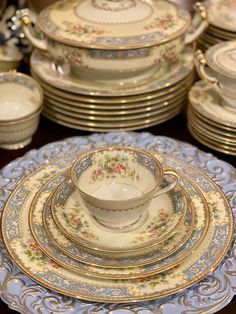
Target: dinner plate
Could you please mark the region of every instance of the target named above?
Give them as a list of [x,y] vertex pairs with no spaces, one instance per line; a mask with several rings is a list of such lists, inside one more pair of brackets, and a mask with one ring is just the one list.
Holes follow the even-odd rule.
[[48,288],[73,297],[88,300],[108,302],[135,302],[143,300],[149,300],[172,294],[182,289],[190,286],[202,279],[220,263],[225,255],[231,243],[233,232],[233,219],[232,210],[223,192],[208,176],[191,166],[176,159],[162,155],[160,157],[161,161],[180,172],[187,173],[197,184],[201,184],[201,189],[209,207],[211,216],[208,230],[201,244],[195,249],[193,254],[174,268],[158,274],[143,278],[129,279],[122,280],[116,279],[112,280],[89,277],[66,269],[53,262],[49,259],[40,251],[31,234],[29,227],[21,221],[27,221],[31,202],[39,188],[44,184],[58,172],[64,169],[71,164],[71,157],[60,159],[52,164],[48,164],[32,173],[23,180],[13,191],[5,204],[2,216],[2,234],[5,245],[10,255],[20,268],[32,278]]
[[155,91],[172,85],[184,79],[192,70],[194,66],[194,49],[191,47],[187,47],[180,55],[179,61],[168,66],[168,68],[164,67],[159,71],[154,73],[145,83],[139,84],[134,84],[126,86],[110,84],[100,83],[90,80],[86,80],[81,77],[80,79],[67,74],[63,74],[59,75],[57,70],[53,66],[54,62],[49,56],[37,50],[34,50],[30,59],[30,65],[33,72],[44,82],[59,89],[77,94],[80,94],[96,96],[121,96],[136,95]]
[[183,102],[183,100],[187,98],[187,92],[186,92],[177,97],[156,105],[157,106],[150,107],[146,106],[142,112],[125,114],[122,113],[120,114],[115,111],[111,112],[112,113],[107,112],[107,115],[100,115],[96,113],[98,112],[92,114],[86,113],[85,114],[72,110],[72,108],[62,108],[56,103],[52,103],[52,101],[46,98],[44,100],[44,106],[50,110],[70,117],[79,121],[83,124],[83,121],[93,122],[99,125],[100,123],[104,124],[110,122],[108,123],[115,126],[118,124],[120,125],[123,121],[126,125],[131,121],[139,121],[139,119],[144,119],[155,116],[175,107],[179,102]]
[[110,104],[93,104],[93,105],[65,99],[57,97],[57,99],[50,94],[44,92],[46,100],[55,105],[61,107],[70,111],[85,113],[89,113],[91,110],[93,114],[101,115],[104,114],[104,115],[115,114],[115,113],[119,114],[119,112],[123,114],[131,114],[139,112],[145,112],[145,108],[153,108],[153,109],[161,107],[164,103],[172,100],[187,94],[188,88],[185,86],[179,86],[178,90],[159,97],[148,100],[136,102],[128,103],[127,104],[123,103],[118,104],[118,103],[112,104],[112,100]]
[[76,188],[70,179],[61,183],[52,196],[51,210],[54,221],[63,234],[78,245],[85,247],[91,251],[102,252],[104,256],[110,256],[114,253],[122,253],[126,254],[129,252],[134,255],[141,254],[147,249],[161,243],[173,235],[181,227],[185,220],[187,213],[187,202],[186,195],[183,189],[178,185],[168,193],[165,193],[157,197],[152,199],[148,209],[148,215],[142,223],[138,225],[135,229],[128,232],[110,232],[101,228],[93,219],[84,205]]
[[72,105],[77,104],[84,108],[91,109],[108,109],[111,107],[115,108],[117,106],[124,109],[129,108],[141,106],[145,103],[149,103],[149,101],[154,101],[158,102],[158,100],[166,97],[173,94],[177,93],[180,89],[184,89],[184,88],[188,90],[191,86],[194,79],[195,73],[193,69],[185,78],[178,82],[172,85],[166,87],[160,90],[149,92],[142,94],[118,97],[120,96],[103,97],[99,96],[75,94],[75,93],[63,91],[45,83],[34,73],[31,68],[31,73],[33,77],[37,80],[42,87],[46,96],[50,96],[52,99],[61,101],[62,100],[67,103]]
[[49,119],[61,125],[75,129],[87,131],[101,132],[105,132],[126,131],[137,130],[157,125],[166,121],[174,117],[180,113],[182,109],[182,106],[170,110],[164,114],[153,119],[147,119],[141,124],[135,124],[135,122],[130,126],[124,126],[114,127],[111,125],[108,127],[99,127],[95,125],[90,126],[90,125],[84,126],[86,125],[82,125],[78,122],[75,123],[75,122],[70,119],[71,118],[55,115],[45,108],[42,114]]

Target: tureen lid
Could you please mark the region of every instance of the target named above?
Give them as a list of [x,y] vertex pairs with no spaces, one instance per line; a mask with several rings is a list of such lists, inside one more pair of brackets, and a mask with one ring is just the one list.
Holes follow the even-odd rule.
[[169,41],[185,32],[191,20],[190,14],[184,9],[170,2],[161,0],[66,0],[55,3],[45,9],[39,14],[38,24],[43,33],[47,36],[52,39],[72,46],[103,49],[126,49],[147,47]]
[[236,22],[235,24],[236,16],[236,1],[234,0],[208,0],[204,2],[204,6],[206,7],[208,14],[208,19],[210,24],[217,27],[228,31],[235,32],[236,30]]
[[230,41],[226,42],[223,42],[219,44],[213,46],[207,50],[206,55],[207,63],[212,69],[221,74],[235,78],[236,78],[236,41]]

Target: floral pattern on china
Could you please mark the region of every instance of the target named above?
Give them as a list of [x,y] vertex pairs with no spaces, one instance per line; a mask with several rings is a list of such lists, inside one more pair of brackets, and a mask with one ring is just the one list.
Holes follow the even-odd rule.
[[138,173],[136,173],[135,169],[131,169],[127,157],[119,155],[114,156],[104,155],[102,159],[100,158],[96,159],[96,154],[93,159],[93,163],[97,165],[97,168],[93,170],[93,171],[91,175],[91,181],[94,182],[98,180],[102,180],[104,177],[108,178],[123,177],[127,177],[127,176],[133,180],[141,181],[141,178]]
[[[137,47],[152,46],[161,42],[170,40],[186,30],[190,22],[190,16],[188,12],[173,4],[162,0],[154,1],[150,1],[131,0],[127,1],[121,0],[79,0],[75,1],[61,1],[43,10],[39,17],[39,26],[42,31],[52,38],[59,41],[66,42],[75,46],[83,46],[97,48],[108,48],[123,47],[127,49]],[[131,25],[127,29],[127,24]],[[81,30],[87,30],[82,33]]]

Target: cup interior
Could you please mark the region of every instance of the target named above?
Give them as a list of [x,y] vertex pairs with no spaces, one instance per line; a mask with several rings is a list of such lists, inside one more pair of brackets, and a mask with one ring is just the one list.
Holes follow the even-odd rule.
[[25,117],[37,111],[40,107],[42,103],[42,93],[35,82],[26,76],[15,73],[2,73],[0,76],[0,121],[6,121],[17,120]]
[[88,195],[92,195],[96,198],[117,201],[115,200],[133,199],[149,193],[156,189],[162,183],[163,173],[162,168],[158,160],[148,153],[128,148],[124,148],[120,149],[104,149],[90,153],[80,158],[76,163],[72,171],[72,179],[80,191]]

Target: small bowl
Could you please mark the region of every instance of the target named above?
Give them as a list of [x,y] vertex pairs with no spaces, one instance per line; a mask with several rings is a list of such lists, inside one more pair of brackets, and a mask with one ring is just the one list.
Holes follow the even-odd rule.
[[21,62],[23,58],[23,56],[15,46],[5,45],[0,45],[0,72],[8,72],[6,71],[17,69],[20,65]]
[[[92,151],[81,156],[75,161],[71,168],[71,178],[77,189],[87,209],[98,224],[111,230],[129,228],[140,220],[143,215],[148,215],[148,206],[153,198],[170,190],[175,187],[178,181],[178,176],[176,172],[172,170],[163,170],[161,163],[152,154],[140,149],[112,146],[106,147]],[[161,186],[165,175],[169,175],[174,177],[171,183],[163,188]]]
[[0,73],[0,147],[6,149],[16,149],[21,148],[27,145],[31,142],[33,134],[36,132],[38,125],[43,102],[43,91],[37,82],[29,76],[15,72],[6,72],[4,73]]

